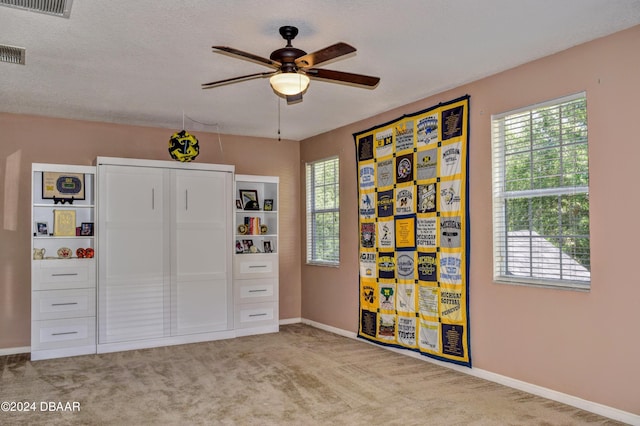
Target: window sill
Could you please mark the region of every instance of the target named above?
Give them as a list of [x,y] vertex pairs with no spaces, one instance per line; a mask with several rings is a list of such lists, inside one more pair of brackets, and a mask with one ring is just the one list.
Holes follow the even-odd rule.
[[535,279],[514,278],[502,277],[494,277],[493,281],[496,284],[500,284],[520,286],[552,289],[585,292],[590,292],[590,288],[591,282],[589,281],[571,283],[573,282],[547,280]]
[[341,265],[338,263],[332,262],[312,261],[307,261],[306,264],[308,266],[317,266],[332,267],[337,268]]

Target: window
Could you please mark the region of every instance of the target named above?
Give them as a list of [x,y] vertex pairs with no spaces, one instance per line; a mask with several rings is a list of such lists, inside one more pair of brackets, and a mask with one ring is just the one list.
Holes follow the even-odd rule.
[[339,161],[337,157],[306,164],[307,217],[307,263],[334,266],[339,265]]
[[590,283],[589,190],[586,95],[582,93],[492,117],[494,274],[494,280],[547,286],[589,289]]

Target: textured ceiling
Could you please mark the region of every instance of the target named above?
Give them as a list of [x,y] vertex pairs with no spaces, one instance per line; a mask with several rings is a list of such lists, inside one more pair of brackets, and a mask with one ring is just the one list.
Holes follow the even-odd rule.
[[[26,65],[0,63],[0,111],[180,129],[204,131],[277,138],[279,114],[282,138],[300,140],[388,110],[640,23],[640,0],[278,0],[180,0],[96,1],[74,0],[69,19],[0,6],[0,44],[26,47]],[[272,92],[267,79],[257,79],[202,91],[199,84],[271,69],[211,51],[211,45],[229,46],[265,57],[286,44],[277,32],[281,25],[295,25],[301,30],[293,45],[310,53],[341,40],[358,48],[357,53],[321,67],[382,77],[378,88],[371,90],[313,80],[301,104],[288,105]]]

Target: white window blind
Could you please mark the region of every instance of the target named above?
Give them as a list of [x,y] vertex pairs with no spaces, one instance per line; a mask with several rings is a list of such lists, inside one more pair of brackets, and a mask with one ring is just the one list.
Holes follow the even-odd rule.
[[339,236],[339,159],[335,157],[315,162],[306,164],[307,224],[307,254],[306,263],[333,266],[339,265],[340,244]]
[[494,280],[556,287],[589,288],[590,280],[589,189],[586,95],[582,93],[492,117]]

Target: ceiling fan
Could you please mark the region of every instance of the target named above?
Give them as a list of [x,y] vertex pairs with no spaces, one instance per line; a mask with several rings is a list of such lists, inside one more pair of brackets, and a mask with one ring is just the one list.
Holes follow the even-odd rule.
[[270,77],[270,83],[275,92],[286,99],[288,104],[302,102],[302,96],[309,84],[310,78],[352,85],[365,88],[375,88],[379,82],[381,78],[364,75],[318,68],[316,66],[357,51],[354,47],[342,42],[337,43],[309,54],[302,50],[293,47],[291,43],[298,33],[298,28],[291,26],[282,26],[278,31],[287,42],[286,46],[272,52],[269,59],[226,46],[212,46],[212,48],[238,58],[258,63],[274,69],[274,71],[256,73],[202,84],[203,90],[237,82],[260,78]]

